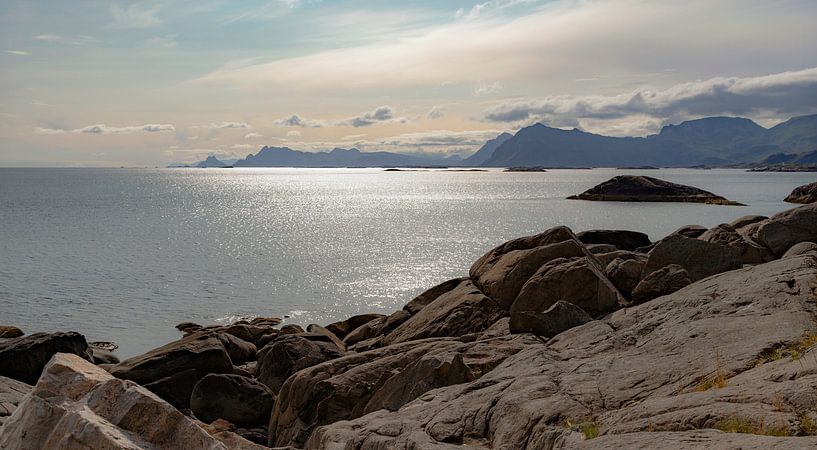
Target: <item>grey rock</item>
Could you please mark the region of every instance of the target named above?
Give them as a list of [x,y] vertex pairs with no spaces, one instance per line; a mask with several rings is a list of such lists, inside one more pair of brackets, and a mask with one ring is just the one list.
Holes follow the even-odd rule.
[[2,428],[4,422],[14,411],[18,405],[22,402],[23,398],[32,390],[32,386],[17,380],[0,376],[0,428]]
[[96,364],[117,364],[120,362],[119,358],[109,351],[99,348],[91,347],[90,350],[92,352],[93,362]]
[[649,274],[641,280],[632,292],[632,299],[634,303],[642,303],[675,292],[692,283],[692,281],[685,269],[679,265],[675,264],[671,264]]
[[768,219],[768,217],[760,215],[746,215],[734,220],[729,224],[732,228],[736,229],[740,229],[745,227]]
[[757,264],[775,259],[770,250],[759,244],[749,237],[744,236],[738,233],[731,225],[725,224],[721,224],[708,230],[698,238],[703,241],[725,245],[734,248],[740,256],[740,260],[742,264]]
[[645,176],[622,175],[617,176],[578,195],[567,197],[573,199],[597,201],[653,202],[665,202],[702,203],[720,205],[732,205],[743,206],[739,202],[731,201],[707,191],[695,187],[673,183],[663,180]]
[[701,235],[707,231],[707,228],[700,225],[685,225],[674,231],[671,235],[680,235],[691,238],[697,238]]
[[178,372],[172,374],[168,376],[143,385],[147,389],[180,410],[190,410],[190,396],[196,384],[201,377],[196,369],[191,368]]
[[771,250],[776,255],[781,256],[792,246],[800,242],[817,242],[817,203],[808,205],[778,213],[762,224],[757,230],[758,240]]
[[817,202],[817,182],[796,187],[784,200],[787,202],[793,203],[808,204]]
[[647,275],[670,264],[678,264],[686,270],[692,280],[696,281],[709,276],[741,267],[740,257],[736,249],[728,246],[685,237],[680,235],[671,235],[661,240],[649,253],[643,274]]
[[360,315],[353,316],[345,320],[333,323],[326,326],[326,329],[335,334],[339,339],[343,340],[346,336],[349,333],[360,326],[377,318],[384,317],[382,314],[362,314]]
[[457,287],[457,286],[467,278],[458,278],[456,279],[448,280],[425,291],[413,299],[404,306],[403,309],[412,315],[417,313],[424,307],[433,301],[441,295],[450,291]]
[[324,327],[316,324],[312,324],[307,326],[307,332],[323,335],[325,336],[343,352],[347,351],[345,343],[340,339],[333,333]]
[[257,365],[258,380],[270,388],[272,392],[277,393],[284,381],[294,373],[306,368],[322,363],[329,360],[341,357],[343,353],[332,343],[317,341],[313,341],[297,335],[282,335],[270,344]]
[[615,246],[608,244],[585,244],[585,246],[591,254],[603,254],[617,251],[618,250]]
[[628,298],[630,297],[632,292],[641,280],[643,269],[646,264],[646,258],[639,258],[625,259],[618,257],[609,263],[605,269],[605,275],[619,291],[623,295]]
[[372,338],[380,334],[383,327],[388,317],[384,316],[365,323],[348,334],[344,339],[344,343],[347,345],[353,345],[358,342]]
[[817,244],[813,242],[801,242],[794,245],[786,251],[782,258],[786,258],[801,255],[812,252],[817,252]]

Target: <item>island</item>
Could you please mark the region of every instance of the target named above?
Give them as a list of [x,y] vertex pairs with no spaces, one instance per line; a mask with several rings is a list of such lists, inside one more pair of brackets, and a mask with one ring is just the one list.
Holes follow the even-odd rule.
[[569,199],[600,201],[643,202],[667,202],[700,203],[719,205],[745,206],[743,204],[730,200],[698,188],[674,183],[656,178],[644,176],[623,175],[615,177],[580,194],[567,197]]

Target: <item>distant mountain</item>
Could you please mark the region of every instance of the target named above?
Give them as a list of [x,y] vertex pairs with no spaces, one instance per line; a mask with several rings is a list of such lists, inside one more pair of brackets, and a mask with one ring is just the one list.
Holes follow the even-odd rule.
[[797,165],[817,165],[817,150],[813,150],[813,151],[796,154],[777,153],[769,156],[762,160],[760,163],[764,165],[792,164]]
[[210,155],[203,161],[199,162],[195,167],[204,168],[212,168],[214,167],[219,168],[228,166],[228,164],[219,160],[214,156]]
[[667,125],[657,134],[643,138],[627,137],[612,137],[588,133],[577,129],[564,130],[537,124],[522,129],[495,149],[491,157],[481,165],[487,167],[530,166],[561,167],[584,167],[659,166],[726,165],[740,163],[756,163],[775,153],[796,153],[817,148],[817,115],[793,118],[770,129],[764,128],[749,119],[725,117],[713,117],[684,122],[678,125]]
[[387,152],[363,152],[355,148],[349,149],[336,148],[327,152],[307,152],[295,150],[285,147],[269,147],[265,146],[256,154],[250,154],[245,159],[236,161],[234,167],[380,167],[387,167],[436,166],[459,165],[459,160],[431,158]]
[[513,137],[513,135],[507,132],[503,132],[495,138],[489,140],[475,153],[462,161],[462,165],[470,167],[475,166],[479,166],[491,158],[496,148],[498,147]]

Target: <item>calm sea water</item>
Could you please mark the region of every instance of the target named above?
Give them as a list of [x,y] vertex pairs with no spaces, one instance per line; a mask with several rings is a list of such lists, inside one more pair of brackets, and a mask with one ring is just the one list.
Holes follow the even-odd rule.
[[[597,227],[641,230],[656,240],[684,224],[716,225],[750,213],[768,215],[793,207],[781,201],[796,186],[815,181],[815,173],[749,173],[737,170],[556,170],[545,173],[459,172],[428,171],[388,173],[378,169],[0,169],[0,324],[20,326],[25,332],[71,330],[82,332],[90,340],[112,340],[120,345],[119,356],[132,356],[179,337],[174,325],[182,321],[225,322],[244,316],[288,316],[291,324],[327,323],[360,312],[392,312],[426,288],[444,280],[466,274],[471,263],[488,249],[506,240],[564,224],[578,231]],[[738,207],[687,204],[657,204],[582,202],[563,199],[618,174],[639,173],[703,188],[750,206]]]

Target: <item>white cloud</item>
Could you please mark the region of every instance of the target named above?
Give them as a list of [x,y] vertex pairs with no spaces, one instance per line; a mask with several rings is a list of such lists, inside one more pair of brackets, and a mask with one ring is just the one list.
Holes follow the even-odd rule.
[[85,35],[66,36],[53,34],[40,34],[32,37],[32,39],[45,42],[66,45],[86,45],[97,41],[96,37]]
[[[436,87],[445,82],[476,84],[486,80],[495,80],[505,84],[522,82],[555,92],[563,92],[575,85],[575,79],[585,77],[587,73],[655,73],[667,67],[683,67],[671,76],[676,80],[720,72],[730,67],[744,73],[771,71],[773,67],[795,67],[817,51],[817,28],[812,25],[817,9],[817,1],[792,0],[789,7],[778,7],[762,0],[745,0],[665,2],[641,0],[583,1],[560,0],[545,4],[525,16],[459,21],[362,45],[339,48],[288,58],[230,63],[197,79],[197,83],[220,84],[253,91],[272,92],[360,91],[375,92],[385,89]],[[690,24],[694,24],[700,32],[690,33]],[[798,40],[787,39],[787,35],[798,35]],[[661,38],[645,40],[643,36],[656,36]]]
[[[763,112],[775,111],[780,117],[817,112],[817,68],[802,70],[755,77],[718,77],[705,80],[683,83],[661,90],[641,88],[625,94],[609,96],[576,96],[564,95],[535,99],[517,100],[500,103],[484,112],[484,118],[489,121],[522,124],[538,121],[557,126],[573,126],[580,120],[594,120],[597,126],[605,120],[618,120],[617,127],[631,131],[640,127],[643,131],[645,121],[660,128],[660,119],[729,114],[734,115],[752,115]],[[621,120],[631,116],[638,126],[626,125],[626,121]]]
[[147,5],[138,3],[133,3],[123,6],[115,3],[111,5],[110,10],[114,21],[110,24],[110,28],[117,29],[133,29],[154,27],[162,22],[155,16],[161,8],[160,4]]
[[220,123],[214,123],[209,126],[209,128],[214,129],[248,129],[252,128],[250,124],[243,122],[222,122]]
[[39,127],[35,128],[35,132],[39,134],[61,134],[65,133],[88,134],[128,134],[142,132],[154,133],[161,132],[170,132],[175,131],[175,127],[171,124],[148,124],[135,126],[115,127],[111,127],[104,124],[97,124],[75,129],[61,129],[45,128]]
[[244,139],[257,139],[265,137],[261,134],[256,132],[252,132],[244,135]]
[[380,123],[405,123],[411,120],[405,117],[397,117],[394,109],[389,106],[385,105],[378,107],[371,111],[364,112],[355,116],[342,119],[332,119],[328,120],[304,118],[296,114],[291,115],[290,117],[275,121],[275,126],[284,127],[322,128],[323,127],[364,127]]
[[246,144],[234,144],[229,148],[236,149],[250,149],[255,147],[254,145]]
[[299,137],[302,135],[300,131],[295,130],[291,130],[286,133],[286,136],[291,137]]
[[458,9],[455,15],[455,18],[467,20],[476,20],[488,12],[494,12],[518,5],[536,3],[542,0],[492,0],[477,4],[467,11],[462,8]]
[[26,51],[16,50],[5,50],[5,52],[13,55],[24,56],[28,56],[31,54],[30,53]]
[[494,82],[489,84],[480,84],[475,88],[474,92],[474,96],[478,97],[495,94],[500,92],[504,89],[501,83],[497,81]]

